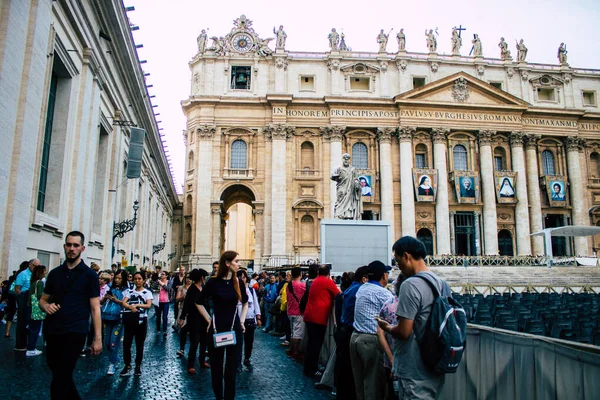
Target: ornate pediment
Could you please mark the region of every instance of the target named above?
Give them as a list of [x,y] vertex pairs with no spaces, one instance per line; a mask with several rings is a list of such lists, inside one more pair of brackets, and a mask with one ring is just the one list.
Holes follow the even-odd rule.
[[294,209],[319,209],[323,208],[323,206],[320,202],[312,200],[298,200],[293,206]]
[[369,75],[378,73],[380,70],[380,68],[374,65],[365,63],[354,63],[341,67],[340,70],[346,74],[359,75]]
[[523,109],[528,108],[528,103],[475,77],[463,72],[449,76],[412,90],[399,95],[395,99],[397,103],[409,102],[413,104],[421,102],[425,104],[464,105],[501,106],[515,107]]
[[564,81],[563,80],[548,74],[546,74],[533,78],[528,81],[532,84],[534,88],[544,88],[542,87],[553,88],[560,87],[564,85]]
[[263,57],[271,56],[274,52],[268,46],[269,42],[275,38],[269,38],[263,39],[257,34],[252,26],[253,22],[244,15],[242,15],[233,22],[233,27],[229,33],[223,37],[219,37],[215,36],[211,37],[212,43],[210,47],[206,48],[206,54],[223,55],[231,55],[252,57],[256,55]]

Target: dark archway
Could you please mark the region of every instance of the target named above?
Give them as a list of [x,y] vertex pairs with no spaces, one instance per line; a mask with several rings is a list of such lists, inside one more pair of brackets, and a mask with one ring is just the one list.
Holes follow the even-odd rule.
[[[240,254],[240,258],[249,262],[254,259],[255,251],[255,228],[253,211],[256,198],[251,188],[242,184],[234,184],[224,189],[220,198],[222,202],[222,214],[220,236],[220,252],[227,250],[235,250]],[[229,237],[229,243],[226,242]]]
[[427,255],[432,255],[434,254],[433,245],[433,237],[432,233],[429,229],[425,228],[421,228],[417,233],[417,239],[419,239],[425,246]]
[[511,233],[508,229],[503,229],[498,232],[498,243],[499,255],[504,256],[514,256],[513,238]]

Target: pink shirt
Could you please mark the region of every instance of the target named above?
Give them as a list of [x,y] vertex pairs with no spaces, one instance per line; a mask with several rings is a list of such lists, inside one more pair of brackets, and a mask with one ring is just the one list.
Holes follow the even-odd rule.
[[159,302],[161,303],[165,302],[169,302],[168,290],[167,290],[165,286],[161,286],[159,298]]
[[287,312],[288,316],[297,316],[301,315],[299,303],[305,293],[306,287],[305,283],[300,281],[292,281],[292,283],[294,292],[293,296],[290,291],[288,283],[287,290]]

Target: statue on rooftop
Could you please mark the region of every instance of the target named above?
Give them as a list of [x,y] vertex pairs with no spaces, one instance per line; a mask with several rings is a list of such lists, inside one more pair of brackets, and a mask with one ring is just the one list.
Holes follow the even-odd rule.
[[568,65],[567,58],[567,52],[566,45],[563,43],[561,43],[558,49],[558,51],[557,55],[560,65]]
[[472,40],[473,48],[473,56],[476,57],[482,57],[482,44],[478,34],[474,34],[474,39]]
[[378,35],[376,40],[379,45],[379,52],[381,53],[385,53],[387,45],[389,34],[387,35],[385,34],[383,29],[382,28],[380,32]]
[[280,49],[284,50],[287,37],[286,33],[283,29],[283,25],[280,25],[279,29],[276,31],[274,26],[273,31],[273,32],[276,36],[276,49]]
[[517,61],[520,62],[525,62],[528,50],[526,46],[524,44],[524,40],[522,39],[516,44],[517,52],[518,50]]
[[336,181],[336,191],[337,197],[335,201],[334,218],[339,219],[359,220],[362,216],[363,207],[362,206],[362,188],[358,178],[358,172],[350,163],[350,155],[346,153],[342,156],[343,160],[342,166],[335,169],[331,175],[331,180]]
[[460,55],[460,49],[462,45],[462,39],[460,36],[458,29],[455,27],[453,27],[451,40],[452,52],[453,55]]
[[401,51],[405,51],[406,39],[403,29],[403,28],[398,32],[397,36],[398,48],[399,53]]
[[512,59],[510,50],[508,50],[508,45],[504,38],[502,36],[498,45],[501,51],[501,59],[504,60],[510,60]]
[[428,30],[430,31],[425,31],[427,46],[430,53],[435,53],[437,50],[437,41],[435,37],[433,29]]
[[339,41],[339,34],[337,33],[335,28],[332,28],[331,32],[328,35],[329,45],[331,49],[331,51],[338,51]]
[[204,53],[206,45],[207,38],[207,34],[205,29],[202,29],[201,34],[198,36],[197,41],[198,49],[199,53]]

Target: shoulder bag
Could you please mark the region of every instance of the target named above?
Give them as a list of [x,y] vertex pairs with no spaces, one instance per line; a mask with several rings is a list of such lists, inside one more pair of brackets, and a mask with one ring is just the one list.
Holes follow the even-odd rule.
[[39,281],[35,282],[35,288],[34,293],[30,294],[31,304],[31,319],[36,320],[43,320],[45,319],[47,314],[39,308],[39,300],[37,297],[37,289]]
[[218,333],[217,332],[215,324],[215,315],[213,314],[212,322],[214,331],[213,338],[215,348],[221,348],[236,345],[236,334],[234,330],[235,319],[237,315],[237,306],[236,311],[234,315],[231,330],[229,331]]

